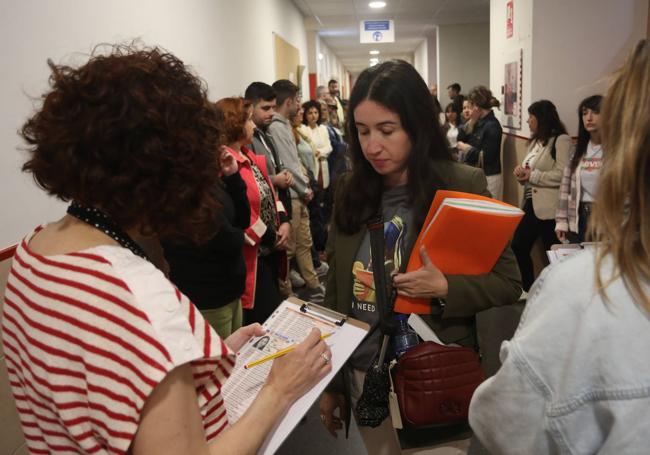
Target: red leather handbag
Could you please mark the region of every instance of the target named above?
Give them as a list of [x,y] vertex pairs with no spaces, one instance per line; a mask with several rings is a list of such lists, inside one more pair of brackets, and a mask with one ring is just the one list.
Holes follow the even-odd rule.
[[420,428],[459,423],[467,420],[470,401],[475,389],[486,378],[481,368],[479,355],[472,349],[467,347],[442,345],[428,340],[408,350],[397,362],[392,370],[394,387],[398,400],[402,421],[414,428]]

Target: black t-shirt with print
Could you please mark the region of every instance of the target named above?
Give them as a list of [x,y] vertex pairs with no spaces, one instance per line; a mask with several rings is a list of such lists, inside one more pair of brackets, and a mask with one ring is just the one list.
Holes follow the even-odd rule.
[[[385,251],[385,265],[386,273],[390,274],[391,270],[399,269],[406,252],[406,245],[412,244],[407,237],[412,234],[408,231],[412,221],[412,211],[408,204],[408,190],[406,186],[399,186],[385,191],[382,196],[382,204],[384,223]],[[373,327],[378,326],[379,315],[376,306],[370,248],[370,236],[367,232],[356,255],[353,267],[353,298],[351,304],[351,316],[355,318],[368,323]],[[369,367],[376,355],[381,344],[381,335],[380,330],[376,329],[363,341],[350,358],[350,365],[356,369],[365,370]]]

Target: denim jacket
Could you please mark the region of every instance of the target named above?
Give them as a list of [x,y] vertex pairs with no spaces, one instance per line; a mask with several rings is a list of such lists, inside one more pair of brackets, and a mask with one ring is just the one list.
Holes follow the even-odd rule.
[[[530,292],[526,310],[511,342],[504,342],[501,349],[502,366],[498,373],[479,386],[472,400],[470,410],[470,423],[475,433],[492,454],[641,454],[650,451],[650,358],[650,318],[647,312],[637,305],[619,277],[605,288],[610,301],[606,301],[595,291],[595,252],[587,249],[545,270]],[[606,258],[601,271],[604,281],[610,277],[613,269],[611,258]]]

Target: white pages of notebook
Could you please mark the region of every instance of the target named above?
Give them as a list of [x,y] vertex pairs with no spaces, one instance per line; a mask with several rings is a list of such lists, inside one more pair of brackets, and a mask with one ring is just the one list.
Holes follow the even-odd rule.
[[496,202],[481,200],[461,198],[445,198],[438,208],[424,232],[425,236],[429,229],[435,222],[437,217],[445,206],[454,207],[464,210],[485,213],[489,213],[502,216],[517,216],[523,213],[521,209],[511,206],[506,206]]

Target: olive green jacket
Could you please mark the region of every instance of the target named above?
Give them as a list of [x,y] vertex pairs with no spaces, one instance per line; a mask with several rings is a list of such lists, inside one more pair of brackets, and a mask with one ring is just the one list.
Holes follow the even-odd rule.
[[[475,315],[494,306],[513,304],[517,301],[521,293],[521,278],[515,258],[509,246],[507,246],[491,272],[484,275],[448,275],[448,294],[445,300],[446,304],[441,314],[421,315],[443,342],[472,346],[476,346]],[[329,232],[327,251],[329,268],[324,305],[348,315],[352,307],[353,292],[353,280],[352,267],[359,248],[367,231],[365,227],[353,235],[347,235],[339,231],[334,221]],[[433,165],[443,183],[445,189],[489,196],[486,179],[482,170],[451,161],[439,161]]]

